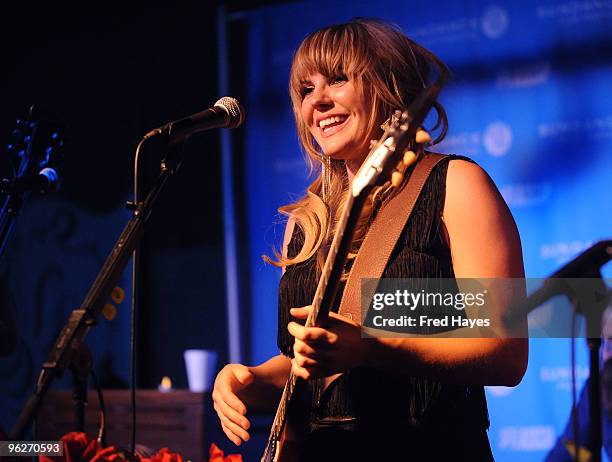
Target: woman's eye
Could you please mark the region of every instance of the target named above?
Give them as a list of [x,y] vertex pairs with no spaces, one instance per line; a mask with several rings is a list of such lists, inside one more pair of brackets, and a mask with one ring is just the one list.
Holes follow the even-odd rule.
[[305,97],[313,91],[314,87],[310,86],[305,86],[301,88],[301,92],[300,92],[303,99]]
[[335,75],[337,76],[333,76],[330,80],[330,84],[334,84],[343,83],[348,81],[348,77],[347,77],[344,75]]

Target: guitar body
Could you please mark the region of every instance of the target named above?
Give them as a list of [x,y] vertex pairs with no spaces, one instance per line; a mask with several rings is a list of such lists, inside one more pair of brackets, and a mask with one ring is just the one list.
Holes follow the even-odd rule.
[[310,401],[308,398],[307,387],[307,383],[303,381],[299,381],[296,385],[292,398],[289,403],[286,421],[277,443],[275,455],[271,462],[301,462],[303,459],[304,447],[308,434],[308,417]]
[[299,439],[295,439],[295,435],[289,425],[286,424],[284,429],[278,442],[277,451],[272,462],[302,462],[303,447],[304,441]]

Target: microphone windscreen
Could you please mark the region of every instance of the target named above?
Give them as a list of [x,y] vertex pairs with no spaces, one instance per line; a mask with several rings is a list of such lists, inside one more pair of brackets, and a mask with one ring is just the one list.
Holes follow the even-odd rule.
[[230,97],[225,96],[221,98],[216,102],[214,106],[220,107],[224,109],[228,114],[230,118],[229,122],[226,128],[235,128],[239,126],[243,123],[245,116],[245,111],[243,107],[237,99]]

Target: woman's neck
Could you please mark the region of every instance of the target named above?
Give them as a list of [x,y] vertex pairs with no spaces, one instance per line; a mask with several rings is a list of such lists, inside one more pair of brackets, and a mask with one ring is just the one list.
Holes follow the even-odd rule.
[[345,165],[347,173],[349,184],[351,183],[353,178],[359,169],[361,165],[361,163],[359,163],[345,162]]
[[357,173],[363,163],[367,157],[368,153],[367,151],[362,158],[358,159],[345,160],[345,165],[347,173],[349,184]]

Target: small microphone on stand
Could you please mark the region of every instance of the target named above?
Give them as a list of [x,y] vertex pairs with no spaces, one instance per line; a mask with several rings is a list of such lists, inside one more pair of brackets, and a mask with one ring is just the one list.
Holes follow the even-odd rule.
[[143,138],[146,139],[162,135],[167,137],[167,143],[172,144],[184,141],[193,134],[205,130],[217,128],[235,128],[241,125],[244,120],[245,112],[239,101],[231,97],[222,97],[215,103],[213,107],[192,115],[166,124],[147,133]]
[[60,187],[60,181],[59,176],[56,170],[50,167],[45,167],[38,174],[14,179],[4,179],[0,181],[0,192],[7,193],[17,193],[34,192],[42,194],[52,192],[57,192]]
[[[596,243],[544,280],[542,286],[523,300],[511,306],[503,316],[503,321],[506,326],[511,326],[522,320],[533,310],[549,299],[555,296],[568,293],[571,287],[570,282],[582,279],[589,280],[601,279],[600,267],[612,259],[612,240],[604,240]],[[607,300],[608,296],[605,286],[601,285],[593,291],[594,301],[598,303]],[[587,282],[581,285],[588,287]]]

